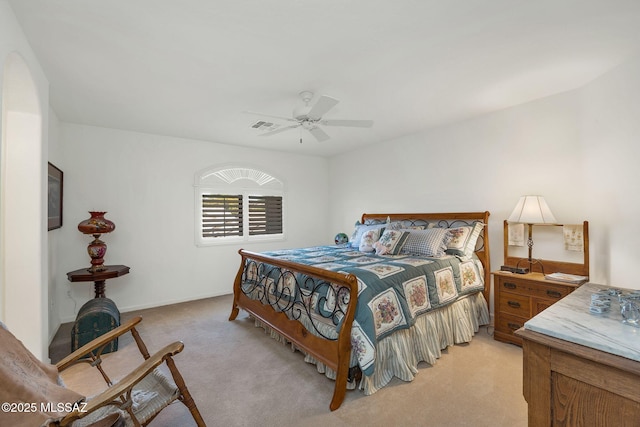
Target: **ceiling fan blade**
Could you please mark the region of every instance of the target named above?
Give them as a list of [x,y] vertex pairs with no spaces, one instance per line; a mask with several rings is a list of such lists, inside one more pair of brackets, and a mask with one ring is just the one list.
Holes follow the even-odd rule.
[[315,137],[318,142],[321,142],[330,139],[329,135],[322,130],[322,129],[318,127],[314,127],[310,129],[308,129],[311,134]]
[[274,135],[279,133],[284,132],[288,130],[296,128],[300,126],[300,124],[295,124],[297,125],[286,126],[269,132],[258,135],[261,136],[269,136]]
[[373,120],[321,120],[322,125],[333,126],[358,127],[363,127],[367,128],[373,126]]
[[278,116],[267,114],[256,112],[249,111],[245,111],[242,113],[248,114],[255,115],[283,120],[297,122],[295,119],[286,117]]
[[336,99],[332,98],[328,96],[322,95],[310,110],[307,115],[311,119],[316,120],[320,119],[323,115],[340,102]]

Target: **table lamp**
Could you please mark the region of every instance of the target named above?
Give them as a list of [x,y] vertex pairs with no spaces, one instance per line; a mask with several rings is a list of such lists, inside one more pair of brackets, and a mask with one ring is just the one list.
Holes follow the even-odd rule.
[[532,250],[533,246],[532,231],[533,224],[553,224],[557,222],[550,210],[543,196],[533,195],[521,196],[516,206],[507,221],[510,223],[523,223],[528,225],[528,241],[527,239],[529,271],[531,271],[533,264],[540,263],[543,274],[544,269],[540,261],[532,259]]
[[115,223],[103,217],[107,212],[90,211],[90,218],[79,223],[78,226],[79,231],[85,234],[93,235],[94,239],[88,246],[87,249],[88,253],[91,258],[91,266],[90,271],[93,273],[103,271],[107,268],[104,265],[104,256],[108,247],[100,238],[101,234],[110,233],[115,229]]

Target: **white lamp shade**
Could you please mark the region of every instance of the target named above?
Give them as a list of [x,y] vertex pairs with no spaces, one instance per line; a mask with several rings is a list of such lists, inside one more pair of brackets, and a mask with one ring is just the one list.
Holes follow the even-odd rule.
[[557,222],[550,210],[543,196],[529,195],[527,196],[522,196],[508,219],[508,222],[532,224],[542,224],[555,223]]

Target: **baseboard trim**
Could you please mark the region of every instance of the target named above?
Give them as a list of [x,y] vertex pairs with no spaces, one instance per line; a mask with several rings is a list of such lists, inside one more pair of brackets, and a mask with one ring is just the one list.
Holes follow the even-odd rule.
[[[227,292],[225,293],[210,293],[193,296],[185,298],[172,299],[159,302],[152,303],[118,307],[118,310],[122,313],[146,309],[159,307],[187,302],[201,299],[210,298],[227,295],[231,294]],[[74,315],[73,317],[66,317],[61,319],[61,324],[64,323],[74,322],[77,319]]]

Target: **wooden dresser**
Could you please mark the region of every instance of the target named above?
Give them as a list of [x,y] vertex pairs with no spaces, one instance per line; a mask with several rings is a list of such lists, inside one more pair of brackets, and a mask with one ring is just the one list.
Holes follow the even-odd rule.
[[[559,272],[588,277],[589,273],[589,251],[588,222],[584,221],[582,225],[583,243],[583,259],[581,263],[575,263],[545,259],[539,260],[531,266],[532,272],[525,274],[520,274],[503,271],[492,271],[493,281],[494,315],[494,338],[499,341],[522,345],[522,339],[513,333],[517,330],[522,328],[527,321],[575,290],[588,280],[577,283],[570,283],[545,279],[542,268],[546,274]],[[504,220],[504,265],[512,267],[529,267],[528,258],[511,256],[509,252],[508,222]],[[534,227],[562,227],[562,224],[543,224]],[[557,243],[562,245],[562,240]]]
[[606,286],[586,284],[561,301],[532,319],[515,334],[523,340],[523,393],[528,405],[528,423],[529,427],[544,426],[640,426],[640,329],[622,324],[619,307],[612,303],[611,312],[605,316],[591,314],[588,309],[591,293]]
[[494,322],[495,326],[494,339],[501,341],[522,345],[522,339],[514,335],[515,331],[523,327],[525,322],[576,289],[580,285],[547,280],[542,273],[517,274],[506,272],[498,271],[492,273],[494,280]]

